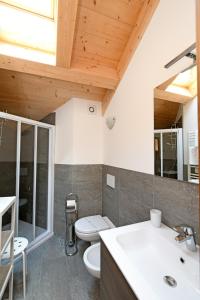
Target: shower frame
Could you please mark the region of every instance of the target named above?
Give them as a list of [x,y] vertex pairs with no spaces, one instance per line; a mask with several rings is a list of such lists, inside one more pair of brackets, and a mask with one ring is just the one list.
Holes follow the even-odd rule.
[[[19,208],[19,202],[20,180],[20,166],[21,144],[21,125],[25,124],[34,126],[34,160],[33,183],[33,241],[29,245],[29,251],[35,248],[53,235],[53,219],[54,187],[54,150],[55,130],[55,126],[50,124],[45,123],[29,119],[6,113],[0,111],[0,118],[11,120],[17,122],[17,138],[16,161],[16,218],[15,235],[18,235]],[[47,223],[47,230],[43,233],[36,237],[35,232],[36,223],[35,225],[36,215],[36,191],[37,169],[37,139],[38,127],[49,129],[48,161],[48,200]]]

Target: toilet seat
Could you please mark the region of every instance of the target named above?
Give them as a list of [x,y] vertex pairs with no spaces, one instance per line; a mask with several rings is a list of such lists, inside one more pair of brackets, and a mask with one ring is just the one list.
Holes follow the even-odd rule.
[[88,247],[84,253],[83,259],[86,267],[89,273],[93,276],[97,278],[100,278],[100,243],[97,243],[93,245],[89,247]]
[[95,242],[99,240],[99,232],[114,227],[114,226],[110,220],[106,217],[102,217],[101,215],[96,215],[92,216],[84,217],[76,221],[75,225],[75,229],[76,235],[81,239],[90,242]]
[[94,215],[94,216],[85,217],[78,220],[75,225],[76,230],[81,233],[88,234],[96,233],[103,230],[109,229],[109,225],[107,224],[102,216],[98,215]]

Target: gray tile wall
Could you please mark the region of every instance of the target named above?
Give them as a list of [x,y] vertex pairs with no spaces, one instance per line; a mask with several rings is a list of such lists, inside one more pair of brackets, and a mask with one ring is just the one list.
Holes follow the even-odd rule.
[[0,162],[0,163],[0,195],[1,197],[5,196],[11,196],[15,195],[16,191],[16,162],[8,161]]
[[163,210],[163,222],[170,227],[174,225],[181,224],[187,224],[193,226],[196,232],[198,237],[200,232],[199,229],[199,196],[198,189],[199,189],[198,185],[179,181],[166,179],[159,177],[154,177],[154,207]]
[[[108,216],[116,226],[120,226],[149,220],[149,209],[154,208],[162,209],[163,215],[163,222],[170,227],[180,224],[185,223],[194,227],[198,237],[199,233],[199,201],[198,186],[194,184],[159,177],[147,174],[104,165],[59,165],[55,165],[55,196],[54,219],[54,232],[58,235],[64,236],[65,232],[65,215],[64,208],[66,195],[72,192],[77,193],[79,197],[79,217],[102,213]],[[116,180],[116,188],[112,189],[106,185],[106,174],[114,175]]]
[[[196,232],[196,236],[199,236],[199,202],[198,185],[188,183],[155,176],[128,170],[107,166],[103,166],[103,193],[102,197],[103,201],[103,215],[107,215],[113,222],[116,226],[120,226],[138,222],[149,220],[149,210],[152,208],[157,208],[163,211],[163,222],[170,227],[180,224],[187,224],[193,226]],[[115,176],[116,184],[116,188],[113,189],[106,185],[106,175],[107,173]]]
[[54,214],[54,230],[55,234],[59,235],[64,236],[65,232],[65,199],[67,195],[72,192],[78,194],[79,200],[79,217],[97,214],[102,214],[102,165],[67,165],[55,164],[55,191]]

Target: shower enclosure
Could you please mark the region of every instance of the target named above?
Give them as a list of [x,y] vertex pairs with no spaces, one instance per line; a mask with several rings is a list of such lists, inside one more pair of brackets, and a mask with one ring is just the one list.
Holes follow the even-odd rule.
[[[54,165],[53,144],[54,146],[54,126],[52,125],[27,119],[4,113],[0,113],[0,196],[9,196],[16,195],[17,200],[16,219],[16,236],[22,236],[28,239],[31,247],[45,240],[53,233],[53,209]],[[5,216],[3,222],[3,227],[9,227],[10,221],[9,211]]]
[[176,179],[183,180],[183,136],[182,129],[162,129],[158,130],[154,130],[154,154],[155,160],[154,164],[155,174],[162,177],[167,177]]

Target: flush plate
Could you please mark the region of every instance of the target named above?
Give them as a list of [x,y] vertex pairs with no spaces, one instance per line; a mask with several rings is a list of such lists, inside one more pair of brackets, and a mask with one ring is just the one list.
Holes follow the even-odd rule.
[[108,174],[107,175],[107,182],[106,180],[107,185],[114,189],[115,187],[115,176]]

